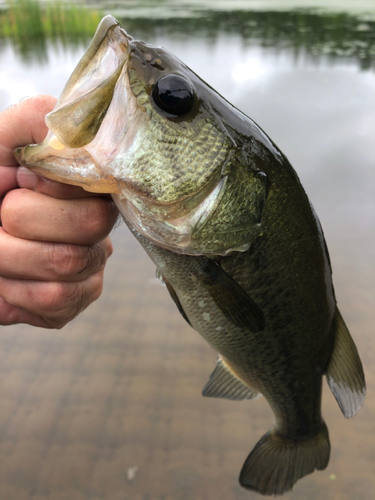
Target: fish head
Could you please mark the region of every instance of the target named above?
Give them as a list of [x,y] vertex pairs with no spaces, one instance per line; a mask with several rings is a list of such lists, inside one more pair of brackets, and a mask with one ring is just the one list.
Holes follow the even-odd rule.
[[233,154],[233,141],[225,126],[217,104],[219,95],[169,51],[133,39],[112,16],[106,16],[101,22],[89,47],[70,77],[52,112],[45,119],[49,131],[44,143],[17,148],[15,155],[19,163],[48,178],[58,181],[81,186],[87,191],[111,194],[126,221],[138,231],[157,244],[174,251],[193,254],[212,253],[225,254],[232,249],[244,247],[243,237],[220,248],[221,243],[203,245],[193,241],[199,227],[203,226],[216,209],[226,189],[228,163]]

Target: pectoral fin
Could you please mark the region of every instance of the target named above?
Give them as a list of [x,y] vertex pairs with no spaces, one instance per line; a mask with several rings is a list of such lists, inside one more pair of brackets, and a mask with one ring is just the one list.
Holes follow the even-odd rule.
[[175,303],[180,313],[190,326],[192,326],[191,325],[190,321],[185,312],[176,293],[174,289],[167,279],[163,276],[161,274],[161,277],[172,299]]
[[216,262],[211,259],[206,259],[205,263],[200,269],[195,272],[195,276],[204,286],[227,319],[240,328],[248,329],[255,333],[264,329],[264,316],[262,311],[241,286],[219,266]]
[[336,319],[337,323],[335,341],[333,353],[326,372],[328,384],[339,405],[342,412],[347,419],[354,416],[359,410],[363,404],[366,392],[366,386],[362,364],[357,349],[340,313],[336,308]]
[[255,391],[244,383],[231,369],[219,355],[216,367],[210,376],[208,381],[202,391],[202,396],[211,397],[223,398],[231,400],[246,400],[253,399],[261,395]]

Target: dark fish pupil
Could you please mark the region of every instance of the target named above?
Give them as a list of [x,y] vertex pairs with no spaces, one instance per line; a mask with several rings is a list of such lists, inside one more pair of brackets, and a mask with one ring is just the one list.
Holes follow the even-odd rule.
[[152,95],[156,105],[162,110],[174,116],[181,116],[185,114],[193,107],[194,101],[194,89],[190,81],[179,75],[170,74],[163,77],[155,84]]

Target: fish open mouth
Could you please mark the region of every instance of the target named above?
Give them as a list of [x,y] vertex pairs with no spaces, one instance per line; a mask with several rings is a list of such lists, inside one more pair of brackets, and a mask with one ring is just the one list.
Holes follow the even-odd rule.
[[[114,99],[116,86],[123,85],[122,102],[132,101],[132,105],[126,105],[134,112],[135,99],[130,90],[126,71],[129,43],[133,40],[112,16],[106,16],[100,24],[90,45],[69,79],[52,112],[47,115],[45,119],[49,132],[43,143],[19,148],[15,151],[16,159],[22,164],[30,167],[36,172],[54,180],[81,186],[88,191],[112,193],[119,190],[117,183],[111,174],[103,169],[103,155],[113,157],[116,139],[106,140],[105,144],[111,144],[110,149],[112,154],[108,154],[108,147],[105,152],[97,144],[103,143],[103,134],[98,134],[107,121],[107,126],[104,135],[108,136],[108,129],[113,128],[108,125],[110,120],[105,120],[109,113]],[[127,128],[125,113],[120,124],[117,118],[115,128],[123,133]]]
[[46,118],[46,123],[48,127],[66,147],[73,148],[83,147],[93,140],[99,129],[113,97],[114,89],[128,55],[129,37],[112,16],[106,16],[100,25],[88,49],[69,79],[54,109]]
[[[203,106],[199,93],[189,78],[202,85],[191,71],[165,49],[148,45],[129,36],[113,16],[106,16],[101,22],[91,43],[66,84],[52,112],[47,115],[45,120],[49,130],[46,139],[40,144],[28,145],[14,151],[17,161],[40,175],[59,182],[80,186],[90,192],[111,194],[123,216],[134,228],[160,246],[183,253],[215,253],[224,255],[233,249],[244,250],[242,232],[234,246],[222,243],[216,234],[212,242],[202,247],[200,238],[226,192],[227,176],[224,170],[231,157],[226,137],[210,112],[210,106]],[[182,111],[181,121],[169,112],[171,105],[175,113]]]

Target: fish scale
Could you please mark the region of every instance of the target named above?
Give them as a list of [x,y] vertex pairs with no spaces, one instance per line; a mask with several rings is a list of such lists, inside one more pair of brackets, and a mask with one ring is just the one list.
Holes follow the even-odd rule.
[[[182,137],[172,128],[158,122],[154,126],[150,125],[148,138],[142,144],[133,160],[132,178],[134,183],[138,183],[140,178],[150,189],[150,194],[160,202],[169,203],[182,196],[186,196],[197,191],[197,184],[200,188],[205,184],[212,174],[223,162],[227,149],[226,145],[214,138],[208,141],[208,146],[202,150],[194,163],[185,170],[186,163],[181,161],[182,157],[191,158],[191,151],[195,150],[194,140],[189,137]],[[205,136],[209,131],[208,124],[204,124],[199,133]],[[149,169],[150,162],[157,164],[158,168]],[[209,168],[201,168],[205,161],[209,161]],[[166,151],[170,164],[165,164]],[[210,130],[211,135],[216,135],[214,130]],[[164,145],[166,141],[168,145],[167,151]],[[156,135],[158,140],[153,139]],[[178,178],[178,184],[175,183]]]

